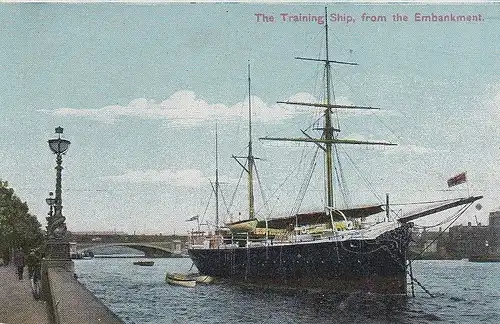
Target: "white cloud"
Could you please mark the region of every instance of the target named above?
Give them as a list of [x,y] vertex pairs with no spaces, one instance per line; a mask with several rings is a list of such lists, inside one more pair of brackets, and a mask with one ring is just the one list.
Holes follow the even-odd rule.
[[[135,117],[145,119],[166,119],[176,125],[181,126],[194,126],[206,121],[215,119],[228,121],[237,120],[241,118],[248,118],[245,112],[248,108],[248,99],[230,106],[219,103],[211,104],[204,100],[196,97],[194,92],[186,90],[182,90],[173,94],[164,101],[157,102],[143,98],[134,99],[128,104],[124,106],[116,105],[108,106],[98,109],[61,108],[53,110],[41,109],[40,112],[62,116],[86,117],[108,123],[112,123],[116,121],[121,117]],[[253,117],[256,121],[271,122],[276,122],[290,118],[302,111],[285,107],[279,104],[269,105],[260,98],[252,95],[252,105]]]
[[[41,109],[39,112],[61,116],[67,116],[91,118],[106,123],[113,123],[123,117],[133,117],[145,119],[165,119],[175,125],[184,127],[195,126],[207,121],[216,119],[229,122],[248,118],[248,98],[231,106],[220,103],[211,104],[204,100],[197,97],[194,91],[180,90],[161,102],[157,102],[143,98],[134,99],[125,106],[113,105],[97,109],[61,108],[53,110]],[[256,96],[252,96],[252,119],[257,122],[263,122],[276,123],[293,117],[300,114],[310,113],[316,108],[306,106],[279,104],[269,104]],[[307,93],[297,93],[289,98],[288,101],[305,102],[320,102],[315,97]],[[352,104],[347,98],[337,98],[337,102],[343,104]]]

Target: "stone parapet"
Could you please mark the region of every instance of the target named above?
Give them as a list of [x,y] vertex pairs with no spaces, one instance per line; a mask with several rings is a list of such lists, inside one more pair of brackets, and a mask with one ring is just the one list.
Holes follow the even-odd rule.
[[72,269],[68,265],[57,266],[54,265],[46,267],[47,282],[50,295],[49,295],[53,319],[55,323],[71,324],[98,323],[124,323],[114,313],[107,308],[104,304],[79,282],[74,277]]

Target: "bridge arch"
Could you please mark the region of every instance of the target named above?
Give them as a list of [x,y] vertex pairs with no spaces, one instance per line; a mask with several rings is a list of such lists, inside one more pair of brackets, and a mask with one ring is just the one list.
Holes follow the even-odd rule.
[[77,253],[82,253],[85,251],[92,251],[92,253],[96,249],[107,247],[116,246],[129,247],[145,253],[145,257],[152,258],[178,257],[181,257],[180,253],[172,251],[171,249],[156,245],[152,244],[142,243],[105,243],[83,244],[77,244]]

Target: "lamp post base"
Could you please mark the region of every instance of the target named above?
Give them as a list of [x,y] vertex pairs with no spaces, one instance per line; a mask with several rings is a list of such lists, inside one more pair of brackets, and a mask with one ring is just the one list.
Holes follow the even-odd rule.
[[46,252],[45,259],[52,260],[70,260],[70,247],[69,242],[58,240],[49,239],[46,245]]

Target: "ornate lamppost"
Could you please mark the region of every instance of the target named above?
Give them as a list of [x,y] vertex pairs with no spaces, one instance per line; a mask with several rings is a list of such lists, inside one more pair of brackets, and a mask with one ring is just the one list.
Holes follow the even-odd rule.
[[48,212],[48,217],[46,218],[48,222],[50,222],[49,221],[53,215],[53,207],[55,203],[55,198],[53,198],[53,192],[49,192],[49,196],[50,197],[46,198],[46,202],[50,207],[49,214]]
[[47,257],[50,259],[61,259],[66,260],[70,259],[69,248],[69,244],[66,239],[65,236],[67,230],[65,222],[65,218],[62,214],[62,191],[61,182],[62,178],[61,174],[63,169],[62,164],[62,155],[64,155],[68,149],[71,141],[60,138],[63,131],[63,127],[56,127],[55,132],[59,137],[47,141],[51,150],[56,156],[57,167],[55,167],[56,171],[56,183],[55,198],[48,197],[46,200],[50,207],[49,217],[47,217]]

